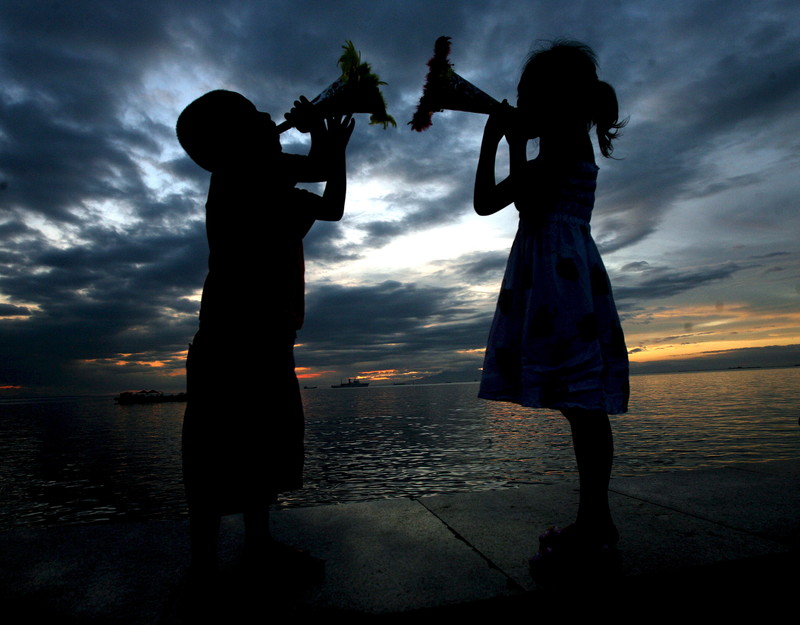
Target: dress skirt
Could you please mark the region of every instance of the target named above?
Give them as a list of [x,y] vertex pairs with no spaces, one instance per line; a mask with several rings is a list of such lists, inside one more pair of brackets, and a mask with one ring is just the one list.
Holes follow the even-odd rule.
[[607,274],[590,232],[589,221],[563,213],[554,213],[538,219],[522,217],[509,257],[487,346],[479,396],[486,399],[515,402],[528,407],[560,409],[577,408],[603,411],[614,414],[626,412],[629,394],[627,349]]

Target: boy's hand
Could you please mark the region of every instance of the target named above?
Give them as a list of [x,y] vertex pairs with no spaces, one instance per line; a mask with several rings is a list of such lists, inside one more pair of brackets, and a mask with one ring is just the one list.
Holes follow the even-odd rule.
[[312,132],[324,129],[323,119],[316,109],[316,107],[303,96],[300,96],[299,100],[296,100],[292,109],[284,116],[289,123],[300,132],[305,133]]
[[330,117],[326,119],[327,127],[327,138],[331,147],[336,147],[343,149],[347,146],[355,125],[355,121],[350,114],[343,116]]

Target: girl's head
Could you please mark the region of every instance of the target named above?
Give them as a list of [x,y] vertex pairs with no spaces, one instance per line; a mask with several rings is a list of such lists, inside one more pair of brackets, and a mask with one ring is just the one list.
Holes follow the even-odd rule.
[[211,172],[246,166],[280,150],[280,142],[273,122],[268,114],[259,112],[253,103],[239,93],[222,90],[217,90],[205,94],[188,105],[177,119],[176,131],[179,142],[187,153],[198,165]]
[[618,104],[614,89],[607,83],[599,80],[597,76],[597,59],[590,46],[577,42],[560,40],[552,43],[549,47],[533,52],[527,60],[518,85],[518,108],[530,116],[530,123],[538,134],[546,127],[562,132],[578,129],[588,130],[595,125],[601,153],[608,158],[613,151],[612,140],[619,136],[619,130],[627,123],[618,119]]

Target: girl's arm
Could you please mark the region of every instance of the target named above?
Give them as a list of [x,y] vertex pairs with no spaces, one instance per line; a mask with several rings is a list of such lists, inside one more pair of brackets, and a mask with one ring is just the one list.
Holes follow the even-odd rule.
[[343,216],[346,192],[346,149],[356,121],[349,115],[345,117],[331,118],[327,120],[326,140],[327,148],[325,174],[326,183],[325,190],[319,202],[313,216],[316,220],[337,221]]
[[513,169],[511,175],[499,183],[496,182],[495,173],[496,155],[499,143],[508,128],[511,107],[504,101],[503,106],[489,116],[485,127],[476,175],[473,204],[475,211],[480,215],[484,216],[493,214],[511,204],[514,199],[512,181]]
[[509,146],[509,168],[510,172],[508,180],[510,184],[512,198],[515,206],[520,213],[529,212],[534,206],[534,195],[533,191],[538,185],[532,165],[527,159],[527,139],[522,132],[511,132],[506,135]]

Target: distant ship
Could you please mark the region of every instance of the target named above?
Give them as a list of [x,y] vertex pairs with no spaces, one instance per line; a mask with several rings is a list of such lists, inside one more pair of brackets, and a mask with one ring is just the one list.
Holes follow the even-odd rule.
[[129,391],[122,393],[114,398],[114,401],[119,404],[139,404],[187,401],[188,397],[187,393],[168,394],[155,390],[143,390],[136,392]]
[[365,387],[369,386],[369,382],[362,382],[356,378],[349,378],[347,383],[340,382],[340,385],[332,385],[331,388],[346,388]]

